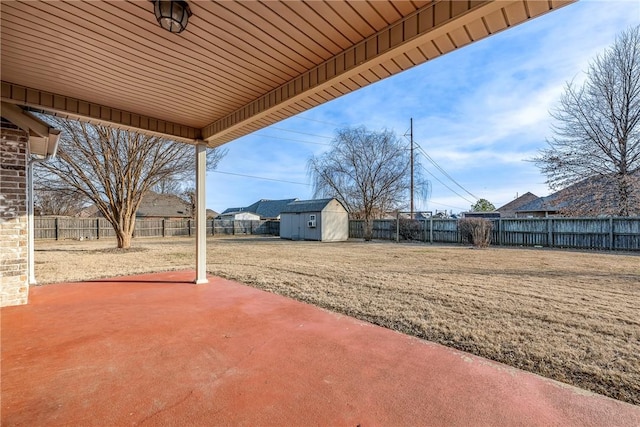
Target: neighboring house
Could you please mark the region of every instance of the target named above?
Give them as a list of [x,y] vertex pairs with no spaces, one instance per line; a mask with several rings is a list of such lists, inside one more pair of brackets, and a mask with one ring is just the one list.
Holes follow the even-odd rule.
[[261,220],[260,216],[254,213],[250,212],[239,211],[229,212],[226,211],[216,217],[219,219],[226,220]]
[[221,213],[221,217],[231,213],[244,212],[248,212],[259,215],[258,219],[269,220],[280,219],[280,214],[285,207],[290,203],[299,200],[295,198],[290,199],[274,200],[262,199],[246,207],[236,207],[227,209]]
[[516,212],[526,205],[540,198],[531,192],[527,192],[508,203],[498,208],[497,210],[500,214],[500,218],[516,218]]
[[349,229],[349,219],[347,211],[340,202],[334,199],[326,199],[299,201],[294,201],[290,203],[282,210],[280,220],[280,237],[285,239],[298,240],[333,241],[348,241]]
[[563,206],[566,206],[567,202],[559,203],[557,200],[557,193],[544,197],[539,197],[519,207],[515,212],[515,218],[535,218],[559,216]]
[[414,219],[423,221],[424,220],[428,220],[432,218],[433,216],[433,212],[431,211],[421,211],[419,212],[415,212],[414,215]]
[[[531,193],[527,193],[521,197],[527,196],[531,200],[516,207],[511,206],[516,218],[565,216],[569,215],[587,216],[616,215],[617,210],[617,200],[615,196],[617,192],[615,177],[604,177],[600,176],[588,178],[576,184],[571,185],[548,196],[533,198]],[[630,215],[640,215],[640,171],[630,178],[631,182],[629,199],[630,203],[629,210]],[[504,206],[499,209],[502,213]],[[519,200],[515,199],[511,204]]]
[[206,209],[206,218],[209,219],[213,219],[220,215],[219,214],[219,213],[211,209]]
[[245,211],[245,208],[241,207],[233,207],[232,208],[228,208],[218,215],[221,219],[222,215],[225,215],[231,213],[240,212]]
[[82,218],[93,218],[101,216],[96,205],[91,205],[82,209],[74,215],[75,217]]
[[[172,194],[161,194],[149,191],[144,197],[136,213],[136,218],[153,218],[174,219],[191,218],[188,202],[177,196]],[[83,218],[100,217],[102,216],[95,204],[81,210],[76,216]],[[206,216],[209,217],[209,211]],[[216,215],[215,211],[212,211]]]
[[175,218],[191,218],[191,214],[188,203],[184,200],[177,196],[172,194],[160,194],[150,191],[144,196],[136,213],[136,218],[162,218],[166,219]]

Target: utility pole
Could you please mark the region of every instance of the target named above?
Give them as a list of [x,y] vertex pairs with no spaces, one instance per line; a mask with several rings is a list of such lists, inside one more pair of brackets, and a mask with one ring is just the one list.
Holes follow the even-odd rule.
[[411,144],[410,155],[410,211],[410,219],[413,220],[414,218],[414,150],[413,127],[413,120],[411,117],[410,122],[410,140]]

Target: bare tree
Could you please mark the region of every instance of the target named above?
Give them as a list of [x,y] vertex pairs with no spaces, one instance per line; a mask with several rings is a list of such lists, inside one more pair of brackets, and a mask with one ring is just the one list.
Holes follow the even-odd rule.
[[621,32],[613,45],[590,64],[583,85],[568,83],[556,109],[551,113],[556,122],[553,130],[554,136],[547,142],[549,147],[541,152],[537,158],[533,159],[547,178],[547,182],[552,189],[570,187],[572,191],[563,193],[571,200],[557,200],[574,214],[604,214],[626,216],[640,213],[640,25]]
[[[353,217],[359,217],[365,220],[365,240],[372,240],[372,221],[377,216],[406,205],[410,184],[410,152],[402,141],[391,131],[372,132],[363,127],[339,129],[330,150],[322,155],[310,159],[308,165],[309,173],[313,181],[315,196],[334,197],[341,202]],[[419,184],[415,186],[421,190],[428,190],[428,182],[418,177]]]
[[196,193],[195,188],[191,187],[184,190],[179,196],[185,203],[186,207],[187,207],[187,211],[191,218],[195,218],[196,210]]
[[49,215],[72,216],[77,214],[86,206],[88,201],[84,195],[72,190],[47,191],[41,188],[34,188],[34,210],[41,215]]
[[176,195],[181,194],[184,190],[184,184],[182,180],[174,178],[168,178],[160,181],[152,187],[152,191],[159,194],[169,194]]
[[[94,203],[100,214],[109,221],[115,230],[118,248],[129,248],[135,225],[136,213],[145,194],[160,182],[176,179],[189,183],[193,180],[195,164],[193,146],[151,136],[75,121],[46,117],[47,120],[55,122],[55,127],[62,130],[57,155],[54,161],[38,164],[37,175],[40,186],[50,191],[71,191],[81,194]],[[213,168],[225,153],[215,149],[208,157],[209,162],[208,167]]]

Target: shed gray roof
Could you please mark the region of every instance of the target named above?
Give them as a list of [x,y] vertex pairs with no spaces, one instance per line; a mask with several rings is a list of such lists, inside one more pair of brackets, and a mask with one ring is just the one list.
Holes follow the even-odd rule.
[[283,209],[281,213],[295,213],[314,212],[318,212],[323,210],[330,202],[334,200],[332,197],[328,199],[321,199],[311,200],[295,201],[290,203]]

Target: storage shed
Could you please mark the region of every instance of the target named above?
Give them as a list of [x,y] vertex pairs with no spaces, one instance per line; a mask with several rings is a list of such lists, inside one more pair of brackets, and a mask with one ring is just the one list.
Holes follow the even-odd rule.
[[348,213],[341,203],[334,198],[330,199],[324,199],[300,201],[295,201],[288,204],[281,212],[280,237],[286,239],[297,240],[334,241],[346,241],[348,238],[349,229]]

